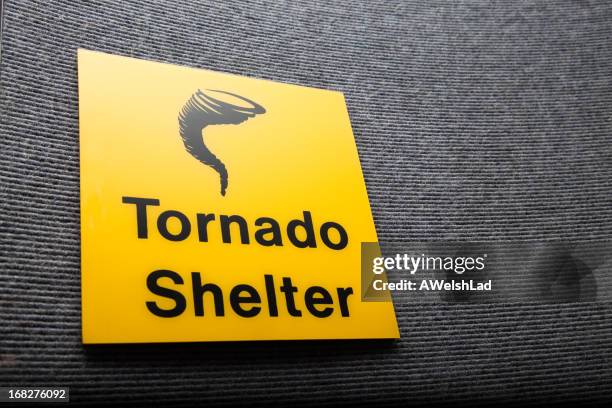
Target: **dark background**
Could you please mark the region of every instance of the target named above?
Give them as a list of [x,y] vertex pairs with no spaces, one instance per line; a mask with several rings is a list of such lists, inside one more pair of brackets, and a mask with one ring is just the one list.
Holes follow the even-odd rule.
[[410,1],[398,3],[383,1],[234,2],[208,1],[50,1],[6,0],[4,6],[0,76],[0,385],[70,385],[73,402],[143,402],[210,405],[243,403],[304,405],[492,402],[601,402],[612,399],[612,311],[610,302],[490,305],[396,304],[402,340],[388,341],[276,342],[82,347],[80,334],[79,195],[78,109],[75,54],[78,47],[291,83],[339,90],[345,92],[380,241],[444,239],[467,240],[604,240],[612,238],[612,5],[603,1]]

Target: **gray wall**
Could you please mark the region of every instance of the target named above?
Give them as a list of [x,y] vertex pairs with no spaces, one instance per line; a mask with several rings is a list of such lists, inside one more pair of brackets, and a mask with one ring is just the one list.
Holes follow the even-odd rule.
[[480,240],[612,239],[612,7],[610,2],[528,1],[521,2],[409,1],[400,4],[384,1],[232,2],[210,1],[5,1],[0,72],[0,385],[70,385],[74,401],[183,403],[292,402],[298,405],[337,403],[459,402],[469,400],[600,401],[612,399],[611,302],[555,304],[437,305],[396,304],[402,339],[396,342],[348,341],[83,347],[80,342],[79,191],[76,52],[79,47],[345,92],[380,241],[437,239]]

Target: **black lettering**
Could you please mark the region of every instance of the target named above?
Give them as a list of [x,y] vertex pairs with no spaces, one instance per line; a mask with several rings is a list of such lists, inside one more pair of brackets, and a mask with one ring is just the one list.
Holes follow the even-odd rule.
[[180,292],[167,288],[159,286],[158,281],[161,278],[168,278],[173,281],[174,284],[183,284],[183,280],[178,273],[168,270],[156,270],[147,276],[147,287],[149,291],[156,295],[174,300],[175,306],[171,309],[161,309],[154,301],[147,301],[146,305],[149,311],[155,315],[160,317],[169,318],[178,316],[184,312],[186,308],[186,301],[184,297]]
[[234,223],[238,224],[240,230],[241,242],[243,244],[249,244],[248,226],[245,219],[238,215],[233,215],[229,216],[225,215],[221,215],[220,218],[221,225],[222,239],[224,243],[231,243],[231,237],[230,224]]
[[[259,295],[255,288],[249,285],[243,284],[239,284],[232,289],[230,295],[230,303],[234,311],[239,315],[243,317],[253,317],[260,313],[262,307],[254,306],[249,309],[242,308],[241,304],[259,304],[261,300]],[[245,296],[240,294],[244,292],[249,294]]]
[[283,286],[280,287],[280,291],[284,293],[285,295],[287,308],[290,315],[296,317],[302,316],[302,312],[296,308],[295,304],[295,300],[293,294],[298,291],[297,287],[293,286],[291,279],[287,277],[283,277]]
[[[158,218],[157,222],[157,226],[158,230],[163,237],[171,241],[181,241],[187,238],[191,231],[191,225],[188,218],[182,213],[178,211],[173,210],[169,210],[161,213]],[[181,228],[178,234],[172,234],[168,229],[167,223],[169,218],[174,217],[179,220],[181,225]]]
[[[271,218],[265,217],[261,217],[256,220],[255,223],[256,226],[262,226],[265,222],[271,226],[267,228],[261,228],[255,232],[255,238],[258,243],[264,246],[283,246],[280,227],[277,221]],[[272,237],[267,239],[264,236],[268,234],[272,234]]]
[[204,306],[203,295],[207,292],[212,293],[214,299],[215,313],[216,316],[224,316],[224,302],[221,288],[214,284],[210,283],[202,285],[201,277],[198,272],[192,272],[192,289],[195,314],[197,316],[204,316]]
[[[320,318],[324,318],[330,316],[333,312],[333,307],[327,307],[320,310],[316,308],[316,305],[328,305],[333,304],[332,298],[328,291],[322,287],[318,286],[314,286],[308,288],[305,293],[305,300],[306,306],[310,313],[314,316]],[[322,297],[314,297],[319,294]]]
[[121,201],[125,204],[136,204],[137,226],[137,233],[139,239],[144,239],[148,238],[147,216],[146,205],[157,206],[161,205],[159,199],[153,199],[133,197],[128,197],[124,196]]
[[350,287],[346,288],[337,288],[337,291],[341,313],[342,317],[349,317],[350,315],[349,309],[348,306],[348,298],[352,293],[353,295],[353,289]]
[[208,223],[216,219],[214,214],[196,214],[198,230],[199,241],[204,242],[208,242],[208,230],[207,232]]
[[271,275],[264,275],[266,290],[268,301],[269,315],[272,317],[278,317],[278,310],[275,290],[273,276]]
[[[303,216],[304,220],[293,220],[288,223],[287,228],[287,233],[290,240],[296,247],[301,248],[311,247],[314,248],[316,247],[316,242],[312,219],[311,215],[309,211],[303,211]],[[306,233],[306,239],[302,241],[297,236],[296,230],[298,227],[302,227]]]
[[[320,231],[321,238],[325,245],[332,249],[337,250],[343,249],[347,246],[348,242],[348,235],[346,231],[340,224],[333,222],[326,222],[321,226]],[[330,240],[329,235],[329,230],[333,228],[337,230],[340,237],[339,243],[334,243]]]

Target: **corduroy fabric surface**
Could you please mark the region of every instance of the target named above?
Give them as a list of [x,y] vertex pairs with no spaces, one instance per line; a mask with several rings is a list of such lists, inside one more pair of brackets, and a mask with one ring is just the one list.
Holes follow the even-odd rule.
[[396,342],[364,341],[283,342],[82,347],[80,333],[79,165],[76,48],[82,48],[341,91],[345,93],[380,240],[573,240],[612,239],[612,6],[611,2],[527,1],[408,1],[400,4],[384,1],[233,2],[211,1],[44,1],[5,0],[1,49],[0,242],[0,385],[70,385],[73,402],[111,402],[210,406],[236,403],[309,405],[501,402],[602,402],[612,399],[612,306],[610,302],[554,304],[431,305],[395,304],[402,337]]

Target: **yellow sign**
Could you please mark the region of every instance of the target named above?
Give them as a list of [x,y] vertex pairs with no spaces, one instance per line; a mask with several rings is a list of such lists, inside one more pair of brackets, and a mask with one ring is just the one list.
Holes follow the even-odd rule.
[[344,98],[341,93],[80,50],[78,54],[81,178],[82,318],[84,343],[119,343],[301,339],[398,338],[399,334],[392,302],[361,302],[360,243],[378,241]]

